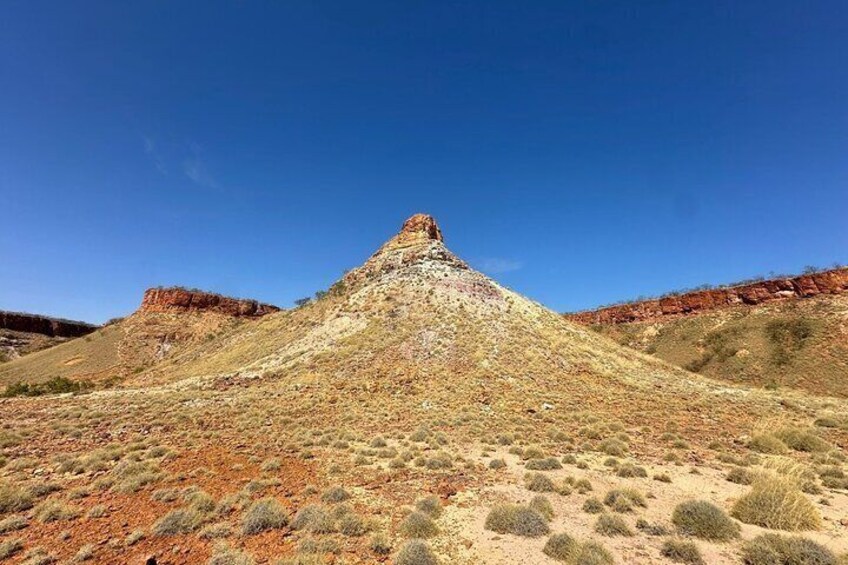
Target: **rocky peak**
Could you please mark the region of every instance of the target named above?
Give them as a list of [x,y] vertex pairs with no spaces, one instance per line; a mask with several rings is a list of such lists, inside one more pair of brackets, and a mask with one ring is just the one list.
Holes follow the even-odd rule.
[[399,233],[395,238],[399,243],[425,241],[431,240],[443,242],[444,240],[440,229],[435,219],[427,214],[419,213],[412,216],[405,221]]
[[405,268],[427,264],[465,270],[469,267],[445,247],[442,233],[435,219],[429,215],[420,213],[412,216],[404,222],[399,233],[389,240],[359,268],[348,273],[343,280],[347,286],[354,285],[365,280],[370,280]]

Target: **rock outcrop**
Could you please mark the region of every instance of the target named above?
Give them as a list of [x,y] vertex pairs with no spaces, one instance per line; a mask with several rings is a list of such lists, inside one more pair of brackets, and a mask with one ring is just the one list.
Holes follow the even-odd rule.
[[414,266],[424,268],[435,263],[467,271],[468,266],[445,247],[441,231],[433,216],[418,213],[403,222],[400,232],[386,242],[359,268],[349,272],[342,279],[343,285],[348,288],[386,275],[403,268]]
[[253,300],[232,298],[217,294],[195,290],[190,290],[179,287],[172,287],[168,288],[153,288],[146,290],[138,312],[149,312],[210,311],[237,317],[248,317],[255,318],[279,311],[278,307]]
[[614,324],[656,320],[668,317],[674,317],[741,304],[755,305],[770,301],[797,298],[805,298],[826,294],[837,294],[848,292],[848,269],[842,268],[786,278],[781,278],[724,288],[712,289],[607,307],[596,310],[565,314],[566,318],[582,324]]
[[39,334],[51,337],[80,337],[95,331],[99,326],[83,322],[60,319],[25,313],[0,311],[0,328],[13,331]]

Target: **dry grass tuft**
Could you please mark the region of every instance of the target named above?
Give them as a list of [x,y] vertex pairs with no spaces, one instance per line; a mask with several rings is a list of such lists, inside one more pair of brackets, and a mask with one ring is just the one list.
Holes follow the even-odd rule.
[[490,512],[486,519],[485,528],[502,534],[512,534],[527,537],[538,537],[549,533],[549,527],[544,517],[535,510],[524,505],[496,505]]
[[548,539],[543,549],[544,554],[558,561],[573,562],[579,554],[580,550],[580,543],[566,533],[552,534]]
[[186,508],[179,508],[171,511],[154,523],[152,530],[153,534],[159,536],[166,536],[190,533],[196,530],[201,524],[203,520],[203,516],[198,512],[194,510]]
[[546,520],[550,521],[554,516],[554,512],[553,507],[548,498],[542,495],[536,495],[530,502],[528,506],[543,516]]
[[333,518],[324,506],[313,504],[302,508],[298,511],[291,523],[292,530],[302,530],[317,533],[331,533],[334,529]]
[[525,485],[527,489],[533,492],[551,492],[555,490],[555,486],[552,480],[544,474],[535,472],[533,473],[529,473],[525,475]]
[[18,539],[8,539],[0,543],[0,560],[5,560],[22,551],[24,546],[22,540]]
[[397,555],[394,560],[394,565],[438,565],[438,560],[425,542],[421,540],[414,539],[406,542]]
[[599,516],[594,527],[595,531],[603,535],[611,537],[618,536],[633,536],[634,534],[626,522],[622,517],[617,515],[604,513]]
[[241,518],[241,528],[243,533],[247,535],[253,535],[268,530],[282,528],[288,524],[288,517],[284,508],[275,498],[268,497],[259,500],[250,505]]
[[661,549],[661,554],[676,563],[684,563],[692,565],[702,565],[705,563],[698,547],[693,541],[671,538],[664,542]]
[[255,561],[251,556],[241,551],[232,548],[225,544],[219,544],[214,547],[212,555],[206,565],[254,565]]
[[321,497],[322,501],[326,503],[336,503],[345,501],[351,498],[351,496],[343,487],[339,486],[334,486],[324,492]]
[[838,565],[844,561],[838,559],[831,551],[817,543],[801,537],[788,537],[767,533],[758,536],[742,545],[742,562],[746,565]]
[[693,500],[679,504],[672,513],[672,521],[682,534],[692,536],[711,541],[727,541],[739,537],[740,533],[740,527],[723,510],[709,502]]
[[416,509],[434,518],[440,516],[443,510],[440,499],[436,495],[432,495],[419,500],[416,504]]
[[0,514],[23,511],[32,508],[34,502],[34,498],[28,490],[20,487],[6,484],[0,485]]
[[620,513],[631,512],[635,506],[646,507],[647,504],[643,495],[635,489],[624,488],[622,489],[614,489],[608,492],[604,500],[604,504],[614,511]]
[[412,538],[419,538],[423,539],[433,537],[438,534],[438,528],[429,515],[419,511],[416,511],[409,514],[400,525],[400,531],[405,537]]
[[821,519],[818,511],[815,507],[798,488],[796,482],[792,478],[771,473],[763,473],[754,482],[750,491],[739,499],[733,506],[731,514],[742,522],[772,529],[794,531],[818,529],[821,525]]

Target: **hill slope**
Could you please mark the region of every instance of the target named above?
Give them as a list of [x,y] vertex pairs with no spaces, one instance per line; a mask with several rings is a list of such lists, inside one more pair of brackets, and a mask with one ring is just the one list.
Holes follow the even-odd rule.
[[821,395],[848,396],[848,269],[835,269],[796,277],[761,281],[739,286],[700,291],[566,315],[567,319],[585,324],[622,344],[653,355],[668,362],[719,380],[768,388],[787,387],[800,389]]
[[646,352],[666,361],[716,379],[757,386],[799,388],[819,395],[848,396],[848,294],[803,300],[782,301],[760,306],[740,306],[665,320],[592,326],[597,330],[623,344]]
[[128,317],[83,336],[43,350],[0,366],[0,386],[17,382],[38,383],[57,377],[101,383],[118,381],[139,373],[181,350],[201,341],[214,339],[218,333],[279,310],[279,308],[252,300],[235,299],[211,293],[174,287],[170,288],[153,288],[146,291],[138,310]]
[[54,346],[70,339],[88,334],[96,330],[98,326],[83,322],[67,320],[25,313],[0,311],[0,363],[15,359],[27,354]]
[[[751,487],[724,479],[727,472],[743,464],[752,473],[771,473],[769,465],[806,472],[808,496],[791,483],[792,504],[811,506],[815,530],[804,535],[838,552],[848,551],[848,537],[840,520],[848,509],[843,450],[848,440],[848,402],[734,387],[697,376],[609,340],[505,288],[471,268],[447,249],[434,219],[418,214],[359,268],[347,274],[319,300],[296,309],[220,327],[208,338],[192,340],[127,376],[122,387],[82,395],[0,400],[6,431],[0,444],[9,463],[0,469],[2,493],[30,492],[34,508],[2,506],[28,525],[16,534],[28,552],[38,547],[64,561],[87,548],[96,563],[137,563],[154,554],[160,563],[326,563],[436,563],[420,554],[432,551],[440,563],[559,563],[544,550],[547,532],[566,532],[601,558],[598,563],[671,563],[661,551],[663,537],[648,534],[643,522],[668,531],[676,504],[701,498],[728,510]],[[706,563],[737,563],[741,541],[697,541]],[[493,506],[532,502],[541,511],[522,509],[529,520],[501,527],[486,518]],[[776,436],[768,445],[784,445],[780,456],[754,454],[750,435],[764,430],[779,432],[796,447],[816,452],[790,451]],[[607,537],[591,507],[609,508],[601,524],[615,512],[631,535]],[[749,520],[740,530],[745,540],[767,531]],[[125,339],[144,334],[125,325]],[[425,537],[427,549],[406,539]],[[88,548],[87,540],[105,540]]]

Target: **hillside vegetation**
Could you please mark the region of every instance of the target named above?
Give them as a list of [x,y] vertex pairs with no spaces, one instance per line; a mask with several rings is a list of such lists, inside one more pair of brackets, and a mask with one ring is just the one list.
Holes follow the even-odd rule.
[[632,347],[689,370],[720,380],[772,389],[783,388],[797,388],[821,395],[848,397],[848,294],[777,302],[754,306],[738,306],[670,319],[610,325],[596,325],[592,328],[628,347]]
[[[374,563],[420,564],[695,563],[726,564],[788,552],[836,565],[848,548],[844,517],[848,511],[848,402],[791,391],[732,386],[687,371],[617,343],[570,321],[475,271],[448,250],[433,217],[416,215],[369,259],[308,304],[257,319],[222,323],[181,313],[133,315],[115,327],[119,365],[133,368],[120,382],[90,390],[0,399],[0,549],[19,562],[143,563],[150,555],[170,565]],[[16,361],[14,378],[23,381],[50,364],[33,356]],[[162,337],[192,331],[164,349]]]

